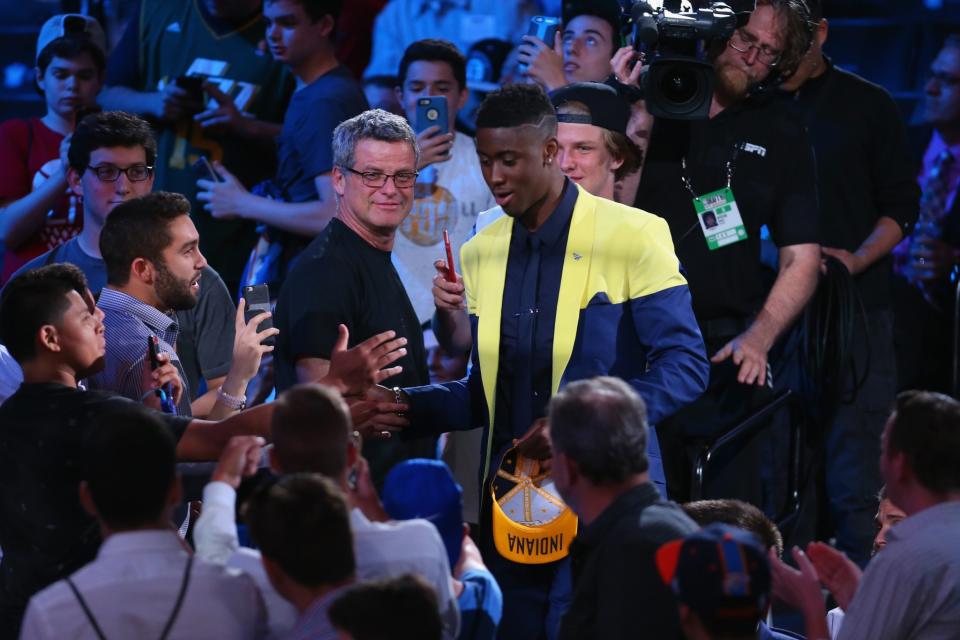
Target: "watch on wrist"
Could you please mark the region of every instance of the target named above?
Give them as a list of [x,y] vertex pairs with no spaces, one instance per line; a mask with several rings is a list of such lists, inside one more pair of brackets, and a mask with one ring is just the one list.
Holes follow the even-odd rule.
[[[394,394],[395,404],[399,405],[402,404],[402,389],[398,386],[394,386],[392,390]],[[399,417],[404,417],[404,412],[399,410],[394,413]]]

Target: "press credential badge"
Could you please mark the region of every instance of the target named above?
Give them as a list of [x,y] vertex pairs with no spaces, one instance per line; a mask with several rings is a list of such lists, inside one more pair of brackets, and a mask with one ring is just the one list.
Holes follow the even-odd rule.
[[724,246],[745,240],[748,237],[734,196],[730,187],[727,187],[693,198],[693,203],[709,249],[715,250]]

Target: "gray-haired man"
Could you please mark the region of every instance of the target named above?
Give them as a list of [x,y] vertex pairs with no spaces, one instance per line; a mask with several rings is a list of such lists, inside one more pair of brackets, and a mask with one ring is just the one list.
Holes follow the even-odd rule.
[[[290,272],[279,295],[275,316],[280,333],[276,353],[276,386],[280,392],[299,382],[314,382],[324,377],[340,323],[350,330],[350,345],[390,329],[408,341],[406,355],[395,363],[402,369],[381,383],[387,386],[409,387],[430,383],[420,323],[390,259],[397,230],[411,210],[418,154],[414,132],[403,118],[381,110],[370,110],[340,124],[334,132],[332,182],[337,198],[337,214],[324,231],[305,249]],[[414,440],[383,439],[365,444],[364,454],[370,462],[372,475],[378,487],[389,469],[400,460],[415,457],[435,457],[433,437]],[[384,435],[392,427],[404,424],[401,418],[391,413],[377,413],[375,434]]]

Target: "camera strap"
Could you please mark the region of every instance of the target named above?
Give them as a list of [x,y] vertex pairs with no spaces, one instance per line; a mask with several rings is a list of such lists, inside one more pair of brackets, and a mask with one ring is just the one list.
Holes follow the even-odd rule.
[[690,179],[685,156],[681,158],[681,178],[684,186],[690,194],[697,220],[678,241],[682,240],[699,225],[703,233],[709,250],[714,250],[747,239],[747,234],[731,187],[733,174],[741,143],[735,143],[730,159],[725,163],[726,186],[720,189],[698,195]]

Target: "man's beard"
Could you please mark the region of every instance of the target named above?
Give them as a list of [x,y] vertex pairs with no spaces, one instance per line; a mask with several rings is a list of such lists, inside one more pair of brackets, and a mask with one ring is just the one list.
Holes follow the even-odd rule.
[[750,79],[744,71],[731,64],[726,64],[715,67],[716,91],[732,101],[737,102],[743,99],[747,96],[751,84]]
[[157,267],[157,272],[155,289],[157,297],[162,303],[164,308],[176,311],[193,309],[199,300],[191,291],[191,281],[178,279],[172,272],[168,270],[165,264],[159,263]]

